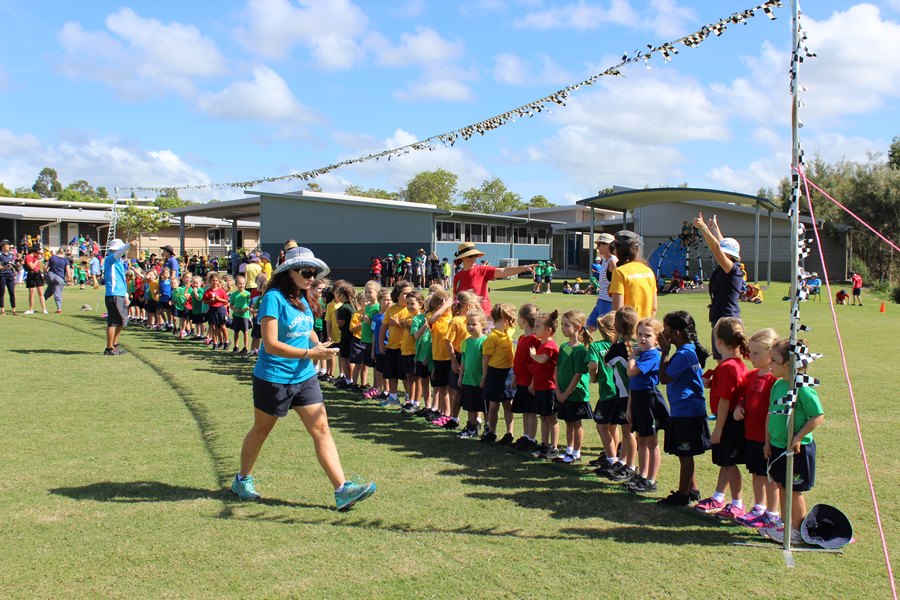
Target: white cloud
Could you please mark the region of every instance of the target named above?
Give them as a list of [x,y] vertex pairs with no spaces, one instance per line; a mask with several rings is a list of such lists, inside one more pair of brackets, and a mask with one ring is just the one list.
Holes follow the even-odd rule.
[[[432,151],[415,151],[389,160],[371,161],[342,169],[343,175],[357,184],[394,190],[401,187],[418,172],[443,168],[458,175],[458,188],[462,190],[477,186],[490,177],[490,173],[481,165],[477,163],[462,148],[438,146]],[[353,153],[348,157],[370,152],[377,152],[387,149],[401,147],[419,141],[414,135],[398,128],[391,137],[381,142],[353,149]]]
[[194,88],[193,79],[221,74],[225,69],[225,62],[214,41],[204,36],[193,26],[175,22],[166,24],[156,19],[141,17],[129,8],[123,8],[105,18],[106,31],[87,31],[77,22],[66,22],[56,36],[64,52],[59,62],[59,69],[70,78],[98,80],[118,90],[123,96],[140,98],[155,94],[162,90],[173,90],[182,94],[191,94]]
[[471,100],[473,95],[470,87],[459,80],[449,77],[435,77],[427,76],[417,81],[412,83],[404,89],[395,90],[394,96],[398,101],[409,102],[420,100],[437,100],[457,102]]
[[650,0],[651,15],[645,19],[645,26],[658,35],[668,39],[674,36],[684,35],[689,29],[693,30],[698,23],[696,14],[692,9],[679,6],[676,0]]
[[327,69],[343,69],[351,67],[362,59],[364,52],[358,41],[368,28],[368,18],[362,9],[349,0],[299,0],[299,6],[288,0],[249,0],[242,16],[247,25],[237,30],[237,39],[247,51],[272,59],[282,59],[288,57],[295,46],[301,45],[308,48],[320,67]]
[[85,179],[95,186],[104,185],[112,192],[113,187],[201,184],[209,183],[211,178],[207,174],[189,164],[169,149],[146,150],[112,137],[43,145],[33,136],[26,133],[14,137],[26,141],[20,152],[0,163],[0,178],[8,187],[31,186],[42,168],[51,164],[57,171],[61,182],[65,185],[77,179]]
[[465,51],[465,43],[461,40],[450,41],[446,39],[433,29],[425,26],[419,26],[414,33],[401,33],[399,44],[393,45],[381,34],[374,33],[367,38],[366,45],[375,53],[377,62],[382,65],[387,66],[431,65],[437,63],[451,62],[461,57]]
[[517,55],[510,53],[506,53],[495,56],[494,79],[500,83],[519,86],[526,85],[563,85],[572,80],[572,76],[563,69],[547,55],[541,55],[540,60],[540,66],[534,67],[531,62]]
[[34,135],[27,133],[18,135],[11,131],[6,129],[0,129],[0,157],[7,158],[35,151],[40,148],[40,142]]
[[559,29],[592,30],[604,24],[613,24],[629,26],[637,26],[640,22],[639,15],[632,9],[628,0],[611,0],[608,8],[597,2],[588,2],[584,0],[561,5],[547,9],[529,13],[514,21],[517,28],[546,30]]
[[238,120],[285,121],[308,121],[312,119],[311,111],[294,97],[286,81],[276,71],[264,66],[259,66],[253,69],[253,79],[249,81],[237,81],[218,92],[205,95],[199,102],[200,108],[212,116],[224,119]]
[[[858,4],[844,11],[833,13],[827,20],[815,21],[807,16],[803,22],[809,36],[807,45],[818,57],[804,60],[800,69],[800,82],[808,91],[801,93],[805,104],[800,118],[807,124],[823,125],[847,115],[870,113],[884,108],[888,101],[900,97],[900,63],[894,59],[900,52],[900,23],[882,19],[879,8],[871,4]],[[762,123],[787,123],[790,119],[788,88],[785,74],[790,62],[790,54],[765,43],[759,55],[745,59],[750,72],[746,77],[737,78],[727,85],[718,85],[713,87],[732,106],[732,111]]]
[[598,136],[611,137],[632,143],[657,144],[672,144],[700,140],[720,140],[729,136],[724,113],[710,101],[704,88],[692,79],[675,77],[668,74],[653,77],[637,75],[624,86],[618,81],[600,83],[602,89],[573,96],[565,110],[555,111],[550,119],[564,126],[576,125],[589,128]]
[[414,18],[422,15],[426,10],[425,0],[407,0],[404,3],[397,7],[396,12],[399,16],[407,18]]

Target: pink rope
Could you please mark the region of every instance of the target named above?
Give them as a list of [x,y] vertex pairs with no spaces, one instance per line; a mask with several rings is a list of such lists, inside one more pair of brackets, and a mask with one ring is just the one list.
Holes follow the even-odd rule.
[[[821,242],[818,230],[815,226],[815,215],[813,209],[812,199],[809,193],[808,181],[803,173],[795,168],[803,179],[807,202],[813,222],[813,230],[818,247],[825,283],[827,289],[829,305],[832,314],[845,377],[847,383],[858,440],[872,501],[891,589],[894,600],[898,599],[896,586],[892,570],[890,556],[878,505],[874,484],[869,465],[862,435],[859,417],[841,334],[835,309]],[[829,197],[833,201],[840,206],[841,205]]]
[[889,245],[900,253],[900,248],[850,210],[819,187],[813,182],[808,180],[804,173],[796,169],[796,167],[791,167],[802,177],[805,186],[808,184],[850,215],[871,231],[878,237]]

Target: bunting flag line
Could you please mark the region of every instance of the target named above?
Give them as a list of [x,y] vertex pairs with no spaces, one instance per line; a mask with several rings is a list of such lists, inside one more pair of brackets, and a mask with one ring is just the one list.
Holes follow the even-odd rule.
[[[745,24],[761,10],[771,21],[776,19],[773,9],[783,7],[783,0],[767,0],[758,5],[733,14],[712,24],[705,25],[698,30],[675,40],[658,45],[647,44],[645,50],[638,49],[630,53],[624,53],[618,63],[580,82],[569,85],[551,94],[495,116],[452,131],[432,136],[404,146],[367,154],[311,170],[284,175],[238,182],[159,186],[139,185],[127,189],[161,193],[170,190],[188,190],[234,188],[250,189],[262,184],[293,180],[307,181],[345,166],[384,159],[388,160],[414,151],[435,150],[438,146],[451,147],[461,139],[465,141],[526,117],[532,117],[536,114],[549,111],[553,106],[565,106],[572,92],[594,85],[603,77],[621,77],[623,67],[640,62],[647,64],[654,55],[661,54],[664,62],[669,62],[678,52],[677,45],[693,48],[698,46],[712,35],[721,36],[731,24]],[[795,48],[793,66],[800,55]]]

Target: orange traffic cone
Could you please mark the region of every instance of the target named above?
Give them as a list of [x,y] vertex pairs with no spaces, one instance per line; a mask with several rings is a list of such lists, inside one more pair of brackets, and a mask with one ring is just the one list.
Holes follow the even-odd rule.
[[881,303],[879,312],[881,313],[885,313],[886,312],[886,308],[885,303],[883,300]]

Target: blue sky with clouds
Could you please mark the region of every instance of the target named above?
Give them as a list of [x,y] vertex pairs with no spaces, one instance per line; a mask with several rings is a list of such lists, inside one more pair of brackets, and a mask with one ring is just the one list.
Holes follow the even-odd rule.
[[[31,185],[42,166],[55,166],[64,185],[79,178],[104,186],[175,185],[247,180],[307,170],[459,128],[523,104],[608,68],[625,52],[674,39],[761,1],[641,0],[390,0],[247,0],[231,2],[89,2],[0,0],[5,35],[0,40],[0,180],[10,188]],[[418,171],[442,167],[458,173],[462,190],[495,175],[526,199],[538,193],[564,204],[611,185],[650,186],[687,184],[753,193],[787,175],[790,161],[789,91],[790,6],[786,0],[773,22],[761,14],[692,49],[682,47],[672,61],[628,66],[620,78],[604,78],[595,86],[574,92],[567,107],[516,122],[453,147],[340,169],[317,179],[325,190],[342,191],[347,184],[396,189]],[[809,0],[802,5],[809,48],[819,56],[804,63],[801,78],[805,87],[802,136],[807,154],[864,161],[869,153],[884,152],[900,129],[900,1]],[[182,193],[198,200],[241,197],[240,189]],[[275,192],[302,188],[302,181],[266,185]]]

